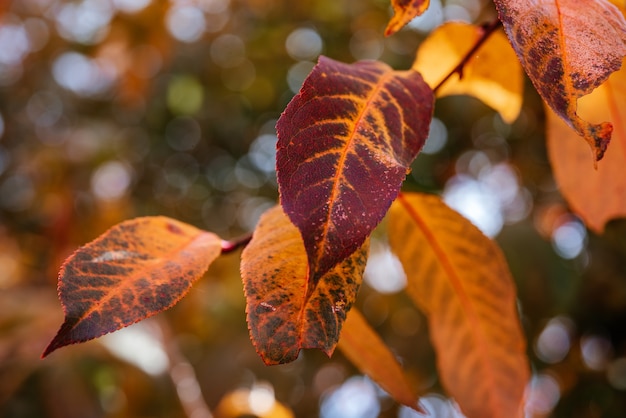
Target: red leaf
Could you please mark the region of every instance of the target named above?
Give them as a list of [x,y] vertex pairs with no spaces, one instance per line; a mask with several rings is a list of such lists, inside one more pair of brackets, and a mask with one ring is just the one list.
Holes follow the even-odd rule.
[[587,141],[593,150],[596,162],[602,158],[610,140],[612,129],[611,123],[592,124],[580,118],[576,113],[577,99],[588,94],[606,80],[610,74],[618,70],[626,53],[626,21],[618,9],[604,0],[558,0],[537,2],[533,0],[495,0],[505,30],[525,70],[539,93],[549,106]]
[[292,100],[278,122],[277,173],[282,205],[288,216],[301,232],[307,253],[311,278],[316,281],[334,266],[358,249],[385,214],[398,193],[411,163],[423,145],[427,136],[433,109],[433,93],[416,71],[394,71],[385,64],[373,61],[344,64],[321,56],[319,62],[305,81],[301,91]]
[[394,11],[394,16],[391,18],[385,31],[385,37],[394,34],[408,23],[414,18],[424,13],[424,12],[429,6],[430,0],[391,0]]
[[164,217],[145,217],[123,222],[113,227],[95,240],[79,249],[64,263],[59,274],[58,292],[65,314],[65,320],[57,334],[45,350],[42,358],[58,348],[71,344],[87,341],[130,325],[173,306],[186,294],[193,283],[202,276],[212,262],[221,253],[221,240],[216,235],[175,220]]
[[268,365],[285,363],[295,360],[301,348],[319,348],[330,356],[335,348],[343,322],[354,301],[361,282],[367,256],[367,244],[327,273],[315,285],[308,280],[306,255],[302,241],[297,229],[289,220],[279,205],[265,213],[259,222],[251,241],[242,253],[241,271],[247,302],[247,317],[251,339],[263,361]]

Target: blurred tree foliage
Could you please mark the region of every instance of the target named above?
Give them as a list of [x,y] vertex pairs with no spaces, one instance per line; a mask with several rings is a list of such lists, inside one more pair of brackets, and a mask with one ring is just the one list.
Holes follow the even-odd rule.
[[[409,68],[420,40],[439,22],[458,19],[480,23],[496,18],[491,1],[433,1],[429,15],[389,39],[382,36],[390,14],[388,0],[80,0],[7,0],[0,3],[0,417],[174,417],[235,416],[320,416],[330,417],[411,416],[360,376],[338,352],[330,361],[318,352],[306,352],[294,364],[266,368],[256,354],[248,338],[237,256],[222,257],[182,303],[156,318],[94,342],[62,350],[43,362],[37,359],[62,318],[55,292],[57,268],[74,249],[123,219],[143,215],[164,214],[232,238],[252,229],[261,213],[275,203],[277,195],[274,167],[275,122],[321,53],[346,62],[367,58],[380,59],[398,69]],[[568,208],[553,181],[544,146],[544,116],[540,100],[529,87],[520,118],[509,126],[484,104],[464,96],[439,100],[429,145],[414,165],[406,188],[444,193],[449,204],[466,213],[501,243],[516,279],[534,377],[529,393],[529,416],[582,417],[622,417],[626,402],[626,223],[614,220],[601,237],[588,232]],[[384,242],[377,242],[358,303],[367,318],[386,339],[427,394],[441,394],[424,319],[395,291],[393,267]],[[444,398],[432,396],[425,402],[443,409]]]

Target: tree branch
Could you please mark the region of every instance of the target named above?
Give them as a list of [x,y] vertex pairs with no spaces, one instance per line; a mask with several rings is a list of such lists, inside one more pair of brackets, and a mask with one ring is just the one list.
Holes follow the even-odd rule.
[[226,254],[232,252],[233,252],[241,247],[245,247],[249,243],[252,238],[252,233],[248,233],[248,234],[230,241],[222,240],[221,246],[222,248],[222,254]]
[[482,25],[483,33],[482,35],[470,50],[463,57],[460,61],[458,65],[439,82],[433,89],[435,93],[441,88],[443,84],[449,80],[454,74],[458,74],[460,79],[463,75],[463,69],[469,60],[485,42],[502,24],[500,20],[496,18],[496,20],[488,24]]

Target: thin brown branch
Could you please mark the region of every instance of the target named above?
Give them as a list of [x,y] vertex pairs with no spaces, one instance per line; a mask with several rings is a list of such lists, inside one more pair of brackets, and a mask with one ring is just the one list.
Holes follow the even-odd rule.
[[485,42],[501,25],[501,21],[497,19],[489,24],[482,25],[483,32],[481,36],[470,50],[463,56],[458,65],[447,74],[433,89],[434,92],[438,92],[436,91],[455,74],[458,74],[461,79],[463,75],[463,68],[471,58],[477,51]]
[[232,252],[233,252],[241,247],[245,247],[249,243],[252,238],[252,234],[250,233],[230,241],[223,240],[221,245],[222,247],[222,254],[226,254]]

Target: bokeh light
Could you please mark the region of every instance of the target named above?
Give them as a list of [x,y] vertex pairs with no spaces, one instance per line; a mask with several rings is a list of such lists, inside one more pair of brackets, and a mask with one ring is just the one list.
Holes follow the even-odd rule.
[[321,37],[314,29],[308,28],[298,28],[291,32],[286,39],[285,46],[287,53],[295,60],[311,61],[316,59],[318,55],[322,52],[323,46],[323,42]]
[[534,375],[531,380],[527,389],[526,398],[526,417],[531,418],[533,417],[548,416],[552,411],[559,401],[561,396],[561,389],[559,383],[552,375],[543,373]]
[[563,259],[572,259],[580,255],[585,247],[587,240],[587,235],[585,226],[578,220],[572,217],[571,220],[566,221],[559,225],[552,233],[552,243],[555,250]]
[[162,335],[158,327],[148,321],[144,321],[111,334],[108,334],[100,339],[101,343],[114,355],[138,367],[150,375],[157,376],[166,372],[170,366],[168,358],[162,343]]
[[400,291],[406,286],[407,280],[403,267],[399,260],[391,251],[387,245],[379,244],[372,244],[370,253],[364,274],[364,279],[367,284],[381,293],[395,293]]
[[207,27],[207,23],[203,11],[198,7],[191,5],[172,6],[166,16],[166,26],[172,36],[179,41],[189,43],[197,41],[203,34]]
[[375,385],[369,378],[358,376],[354,376],[345,381],[342,385],[324,396],[321,403],[320,414],[320,418],[377,418],[380,411],[380,406]]
[[547,363],[556,363],[562,361],[567,355],[572,345],[571,337],[574,325],[570,319],[565,317],[555,317],[549,321],[541,332],[535,344],[535,352],[540,359]]
[[588,335],[583,335],[580,341],[580,346],[582,358],[586,366],[593,370],[600,371],[605,369],[613,353],[613,348],[609,339],[601,335],[586,334]]

